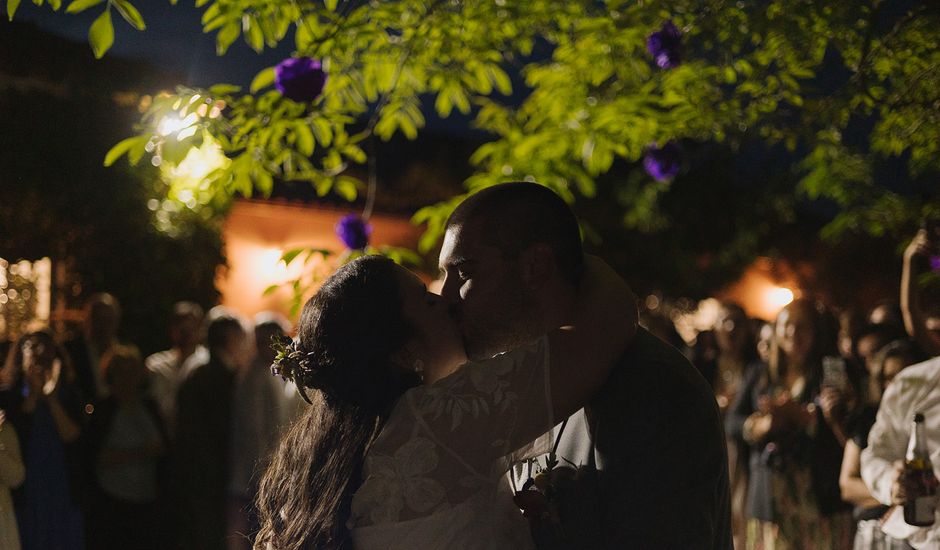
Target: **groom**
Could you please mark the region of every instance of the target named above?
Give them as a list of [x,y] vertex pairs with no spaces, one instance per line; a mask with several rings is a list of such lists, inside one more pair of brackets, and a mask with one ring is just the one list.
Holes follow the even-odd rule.
[[[732,549],[726,446],[716,403],[708,384],[679,352],[641,328],[602,389],[565,423],[558,441],[558,468],[580,467],[565,486],[558,484],[558,507],[565,548],[696,549]],[[498,185],[476,193],[459,205],[448,221],[439,265],[445,278],[441,294],[450,304],[459,323],[469,359],[481,360],[529,342],[552,329],[543,322],[559,301],[558,292],[576,293],[583,260],[579,228],[573,212],[561,198],[543,185],[519,182]],[[531,247],[548,245],[554,260],[548,271],[534,276],[522,253]]]

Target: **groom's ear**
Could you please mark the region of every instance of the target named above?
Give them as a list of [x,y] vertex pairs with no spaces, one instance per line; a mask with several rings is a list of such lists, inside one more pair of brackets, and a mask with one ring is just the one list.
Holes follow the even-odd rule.
[[524,284],[527,288],[534,289],[540,288],[554,276],[556,271],[555,255],[551,247],[544,243],[537,243],[524,250],[520,256],[521,272],[522,279]]

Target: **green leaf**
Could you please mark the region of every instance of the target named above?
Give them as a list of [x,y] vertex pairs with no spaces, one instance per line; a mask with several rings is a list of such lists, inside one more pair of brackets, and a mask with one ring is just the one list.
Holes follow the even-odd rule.
[[260,53],[264,48],[264,35],[258,20],[252,17],[245,17],[244,30],[246,34],[246,41],[251,48],[256,52]]
[[224,55],[232,43],[237,39],[240,34],[240,26],[238,21],[229,21],[220,31],[217,36],[217,55]]
[[127,0],[112,0],[114,5],[118,10],[122,17],[130,24],[138,30],[142,31],[146,29],[146,25],[143,18],[138,10]]
[[262,296],[265,297],[277,291],[282,285],[280,284],[272,284],[264,289]]
[[723,73],[724,78],[725,82],[732,84],[737,81],[737,74],[735,70],[731,67],[725,67]]
[[435,103],[435,109],[440,116],[444,118],[448,117],[452,110],[453,105],[449,93],[449,91],[445,94],[443,90],[441,93],[438,93]]
[[132,136],[134,137],[127,138],[114,145],[108,152],[105,157],[103,165],[108,167],[114,164],[114,162],[129,151],[134,146],[139,143],[141,139],[148,140],[147,136]]
[[511,81],[507,73],[497,66],[493,65],[488,67],[488,72],[493,83],[501,94],[506,95],[511,95],[512,89]]
[[99,60],[108,51],[113,44],[114,38],[114,29],[110,13],[110,9],[106,9],[93,23],[89,30],[89,41],[95,56]]
[[221,13],[221,8],[219,3],[214,3],[204,12],[201,18],[201,21],[204,26],[206,24],[213,19]]
[[348,176],[339,176],[334,185],[334,191],[343,198],[348,201],[354,201],[358,195],[358,187],[360,184],[359,180]]
[[331,12],[335,12],[337,7],[338,1],[339,0],[325,0],[324,3],[325,7]]
[[312,121],[313,127],[313,131],[316,137],[317,142],[325,147],[329,147],[333,139],[333,132],[329,122],[323,118],[317,118]]
[[308,248],[308,254],[304,261],[305,265],[316,259],[318,255],[325,259],[331,255],[332,255],[332,251],[326,249],[316,248]]
[[216,96],[230,95],[231,94],[237,93],[241,90],[240,86],[229,84],[217,84],[210,87],[208,91],[209,91],[211,95]]
[[7,13],[10,21],[12,21],[21,1],[19,0],[7,0]]
[[[257,187],[265,197],[269,196],[273,188],[274,183],[272,174],[265,169],[261,169],[253,173],[254,179]],[[247,194],[243,193],[246,197],[251,196],[251,188],[249,187]]]
[[367,160],[367,156],[365,152],[359,147],[355,145],[348,145],[342,149],[342,153],[351,160],[356,163],[361,164],[365,164]]
[[140,161],[146,152],[146,147],[149,142],[149,137],[145,136],[141,136],[141,139],[134,143],[129,150],[127,154],[129,162],[132,166],[136,166]]
[[254,78],[251,83],[250,88],[251,93],[257,93],[258,91],[271,85],[275,82],[275,67],[269,67],[259,72]]
[[391,259],[397,263],[403,265],[419,266],[423,264],[423,258],[416,252],[408,248],[400,247],[382,246],[378,250],[381,254]]
[[[221,27],[232,20],[231,16],[227,14],[222,14],[224,15],[219,15],[203,23],[203,32],[208,33]],[[218,4],[214,4],[214,6]]]
[[288,265],[292,262],[302,253],[309,249],[303,248],[298,248],[287,251],[283,253],[280,259],[285,265]]
[[66,9],[66,13],[74,14],[79,13],[89,8],[99,4],[105,0],[75,0],[70,3]]
[[298,152],[308,157],[312,155],[314,151],[314,135],[309,125],[305,121],[301,120],[295,123],[295,133]]

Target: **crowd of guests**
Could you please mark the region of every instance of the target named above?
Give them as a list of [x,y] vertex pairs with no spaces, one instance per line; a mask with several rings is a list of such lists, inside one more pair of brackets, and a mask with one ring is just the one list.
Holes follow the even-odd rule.
[[[0,549],[249,548],[257,525],[252,505],[264,460],[301,407],[294,389],[270,374],[271,340],[291,333],[287,320],[275,314],[260,314],[252,324],[220,306],[207,313],[190,301],[175,304],[169,324],[170,349],[143,358],[135,346],[119,341],[120,307],[113,295],[96,294],[87,301],[81,334],[64,344],[48,328],[30,331],[10,346],[0,376]],[[838,311],[808,297],[789,303],[771,323],[750,319],[739,304],[724,303],[712,329],[702,331],[687,352],[712,386],[725,419],[736,549],[899,549],[940,547],[940,522],[929,528],[911,528],[898,519],[896,505],[903,502],[905,486],[897,463],[904,458],[913,412],[924,413],[935,458],[940,447],[940,302],[920,293],[915,282],[928,266],[929,237],[921,231],[905,252],[900,303],[884,302],[866,313]],[[686,346],[672,325],[662,318],[646,317],[645,325],[655,334],[679,347]]]
[[[936,461],[940,447],[940,303],[917,289],[918,273],[927,269],[927,236],[922,231],[905,252],[900,303],[883,302],[864,314],[848,310],[838,311],[808,297],[789,303],[770,324],[748,318],[739,304],[724,302],[713,328],[701,332],[687,353],[713,387],[726,421],[736,549],[854,549],[861,550],[940,548],[940,521],[926,530],[905,525],[893,506],[904,502],[899,462],[904,459],[914,413],[923,412],[927,418],[928,446]],[[671,327],[660,328],[662,338],[673,338]]]
[[258,530],[252,507],[263,462],[284,428],[300,410],[294,389],[270,374],[271,340],[290,334],[289,322],[277,314],[259,314],[252,324],[220,306],[204,315],[201,307],[188,301],[175,304],[169,325],[170,349],[143,358],[135,346],[118,340],[121,311],[117,300],[109,294],[97,294],[88,299],[79,336],[63,344],[48,328],[32,329],[11,345],[0,373],[0,549],[44,549],[251,548],[250,534]]

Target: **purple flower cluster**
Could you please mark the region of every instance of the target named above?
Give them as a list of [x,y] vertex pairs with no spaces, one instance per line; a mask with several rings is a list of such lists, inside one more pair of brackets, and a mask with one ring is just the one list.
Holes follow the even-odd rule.
[[643,160],[644,168],[648,174],[658,181],[668,181],[675,177],[680,171],[682,158],[682,151],[679,145],[674,141],[669,141],[661,149],[652,144],[648,149]]
[[327,79],[327,73],[323,70],[321,61],[306,57],[301,58],[288,58],[279,63],[275,68],[275,88],[281,92],[283,96],[297,102],[308,102],[312,101],[321,95]]
[[681,42],[681,33],[677,27],[672,22],[667,20],[662,26],[660,30],[650,34],[647,39],[647,49],[653,57],[655,62],[662,69],[673,68],[679,65],[680,61],[679,51]]
[[337,234],[347,248],[354,250],[359,250],[363,249],[368,245],[370,236],[372,231],[372,226],[364,221],[361,217],[355,214],[348,214],[341,219],[337,224],[335,230]]
[[933,271],[936,273],[940,273],[940,256],[936,255],[932,255],[934,256],[930,256],[929,261],[932,272]]

